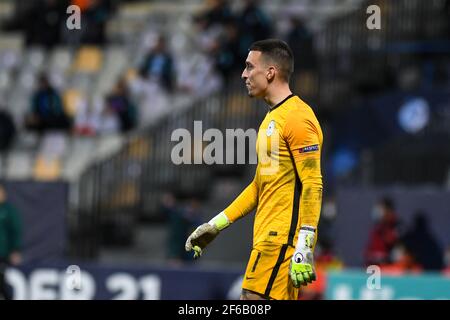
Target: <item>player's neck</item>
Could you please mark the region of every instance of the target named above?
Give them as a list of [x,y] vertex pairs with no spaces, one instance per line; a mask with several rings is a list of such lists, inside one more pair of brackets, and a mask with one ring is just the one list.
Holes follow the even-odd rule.
[[289,86],[286,82],[285,84],[281,84],[275,87],[271,88],[263,98],[266,103],[272,108],[273,107],[282,101],[287,97],[292,94],[292,92],[289,87]]

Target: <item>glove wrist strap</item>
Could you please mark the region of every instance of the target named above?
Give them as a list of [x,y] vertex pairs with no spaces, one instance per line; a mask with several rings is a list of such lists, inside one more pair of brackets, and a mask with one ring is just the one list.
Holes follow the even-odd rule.
[[316,228],[309,226],[301,226],[296,247],[296,251],[312,251],[314,245],[316,233]]
[[224,212],[221,212],[209,221],[208,224],[214,226],[220,231],[226,228],[230,225],[230,222],[228,218]]

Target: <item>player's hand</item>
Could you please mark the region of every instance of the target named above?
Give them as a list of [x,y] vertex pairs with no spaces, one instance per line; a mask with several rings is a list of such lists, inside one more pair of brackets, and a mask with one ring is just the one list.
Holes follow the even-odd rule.
[[205,223],[198,227],[188,238],[185,245],[185,248],[188,252],[192,250],[194,251],[194,259],[200,258],[202,251],[209,243],[215,239],[219,232],[226,228],[231,224],[224,212],[221,212],[213,218],[207,223]]
[[299,239],[297,245],[296,250],[291,260],[290,267],[290,276],[293,283],[294,287],[298,288],[302,285],[306,285],[316,280],[316,275],[314,267],[313,251],[315,232],[301,229],[299,235]]
[[194,251],[194,260],[200,257],[204,248],[212,241],[213,241],[220,231],[217,227],[208,223],[204,223],[197,228],[188,238],[185,245],[185,248],[188,252],[192,250]]

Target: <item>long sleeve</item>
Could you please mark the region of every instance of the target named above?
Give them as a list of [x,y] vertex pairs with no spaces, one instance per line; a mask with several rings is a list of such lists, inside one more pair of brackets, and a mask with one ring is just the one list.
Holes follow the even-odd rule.
[[302,186],[299,214],[301,225],[305,225],[317,228],[320,216],[322,197],[322,191],[323,187],[321,171],[321,152],[323,136],[319,125],[314,115],[310,113],[305,116],[305,112],[293,111],[290,116],[286,124],[284,131],[285,139],[287,140],[292,157],[295,163],[296,171],[301,182]]
[[258,186],[256,182],[256,176],[253,180],[244,190],[224,211],[230,222],[232,223],[246,215],[256,208],[258,201]]
[[320,170],[320,159],[305,159],[297,161],[296,162],[297,171],[302,185],[302,192],[300,202],[300,224],[310,226],[317,228],[320,216],[322,199],[322,191],[323,189],[322,178]]

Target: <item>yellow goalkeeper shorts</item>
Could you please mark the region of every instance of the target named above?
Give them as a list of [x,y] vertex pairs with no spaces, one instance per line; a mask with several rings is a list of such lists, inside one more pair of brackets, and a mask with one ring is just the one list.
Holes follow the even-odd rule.
[[260,242],[253,247],[243,280],[242,288],[259,294],[267,299],[284,300],[298,300],[299,289],[294,287],[289,275],[289,267],[291,258],[294,253],[295,248],[286,244],[284,245],[268,242]]

